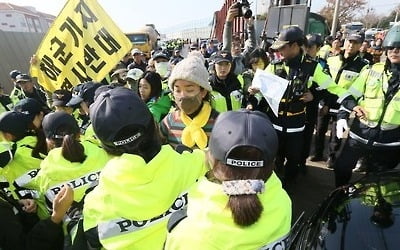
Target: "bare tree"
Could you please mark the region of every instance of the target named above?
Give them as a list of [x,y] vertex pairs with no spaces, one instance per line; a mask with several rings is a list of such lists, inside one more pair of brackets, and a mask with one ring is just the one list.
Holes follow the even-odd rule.
[[380,15],[377,14],[374,8],[367,8],[366,14],[365,12],[362,19],[362,22],[365,24],[365,28],[369,28],[377,26],[377,25],[382,18],[384,18],[384,16]]
[[394,9],[389,15],[379,20],[377,27],[389,28],[389,23],[395,21],[396,15],[398,12],[397,21],[400,21],[400,3],[398,6],[394,8]]
[[[367,2],[366,0],[341,0],[341,2],[339,10],[339,23],[342,24],[349,22],[354,21],[354,18],[361,12],[363,12],[366,6]],[[319,11],[319,15],[320,14],[326,18],[329,25],[331,26],[332,24],[335,4],[336,0],[326,0],[327,4]]]

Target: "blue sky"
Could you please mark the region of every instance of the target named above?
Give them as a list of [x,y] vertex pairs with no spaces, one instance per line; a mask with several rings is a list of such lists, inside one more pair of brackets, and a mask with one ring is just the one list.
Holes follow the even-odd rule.
[[[124,32],[127,32],[148,23],[154,23],[159,30],[189,21],[207,18],[211,18],[214,11],[218,10],[222,7],[224,0],[98,0],[99,4],[104,8],[111,17]],[[33,6],[39,11],[55,15],[58,14],[66,2],[66,0],[3,0],[3,1],[22,6]],[[369,0],[369,6],[375,8],[378,13],[388,14],[399,2],[399,0],[387,0],[383,1]],[[322,8],[326,2],[325,0],[312,0],[312,11],[316,12]],[[261,5],[262,0],[249,0],[254,8],[256,2],[258,2],[258,10],[265,9]],[[268,0],[263,1],[270,2]]]

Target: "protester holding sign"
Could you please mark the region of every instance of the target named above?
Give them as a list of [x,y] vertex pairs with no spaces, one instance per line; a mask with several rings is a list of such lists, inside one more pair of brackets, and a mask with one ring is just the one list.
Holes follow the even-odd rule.
[[99,82],[103,80],[120,60],[130,51],[132,45],[130,41],[95,0],[69,0],[66,4],[61,12],[53,23],[51,28],[36,52],[37,64],[31,64],[31,75],[37,78],[39,83],[48,91],[52,92],[57,89],[70,89],[80,83],[92,80]]

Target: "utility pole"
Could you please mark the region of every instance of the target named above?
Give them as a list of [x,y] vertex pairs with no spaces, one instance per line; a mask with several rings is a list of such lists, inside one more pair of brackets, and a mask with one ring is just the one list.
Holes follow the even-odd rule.
[[335,36],[338,23],[339,10],[340,4],[340,0],[336,0],[335,5],[333,20],[332,24],[331,35],[332,36],[334,37]]

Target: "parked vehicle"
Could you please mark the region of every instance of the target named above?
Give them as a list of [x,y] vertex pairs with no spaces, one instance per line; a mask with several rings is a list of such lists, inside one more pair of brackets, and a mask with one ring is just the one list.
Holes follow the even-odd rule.
[[[271,44],[273,39],[284,27],[295,25],[302,29],[307,34],[319,34],[324,37],[330,34],[329,28],[324,17],[316,13],[310,12],[311,0],[303,0],[299,1],[293,0],[280,1],[274,0],[270,0],[269,8],[261,37],[268,40]],[[214,17],[213,28],[211,34],[211,38],[216,38],[221,41],[222,39],[223,29],[227,11],[234,2],[231,0],[226,0],[220,11],[215,12]],[[232,34],[241,34],[245,32],[244,22],[243,18],[235,18],[233,26]]]
[[357,33],[363,30],[364,28],[364,27],[363,23],[359,22],[352,22],[345,24],[341,25],[341,29],[344,34],[350,34]]
[[126,33],[126,35],[130,40],[132,43],[132,48],[136,48],[140,50],[145,54],[147,58],[150,58],[151,51],[156,49],[157,47],[157,42],[159,39],[160,34],[158,32],[153,24],[148,24],[145,26],[140,28],[129,33]]
[[400,245],[400,236],[399,238],[400,224],[399,218],[400,210],[400,170],[396,169],[390,171],[378,173],[370,173],[360,180],[350,185],[336,189],[320,206],[307,222],[303,223],[291,232],[291,238],[288,249],[381,249],[397,249]]

